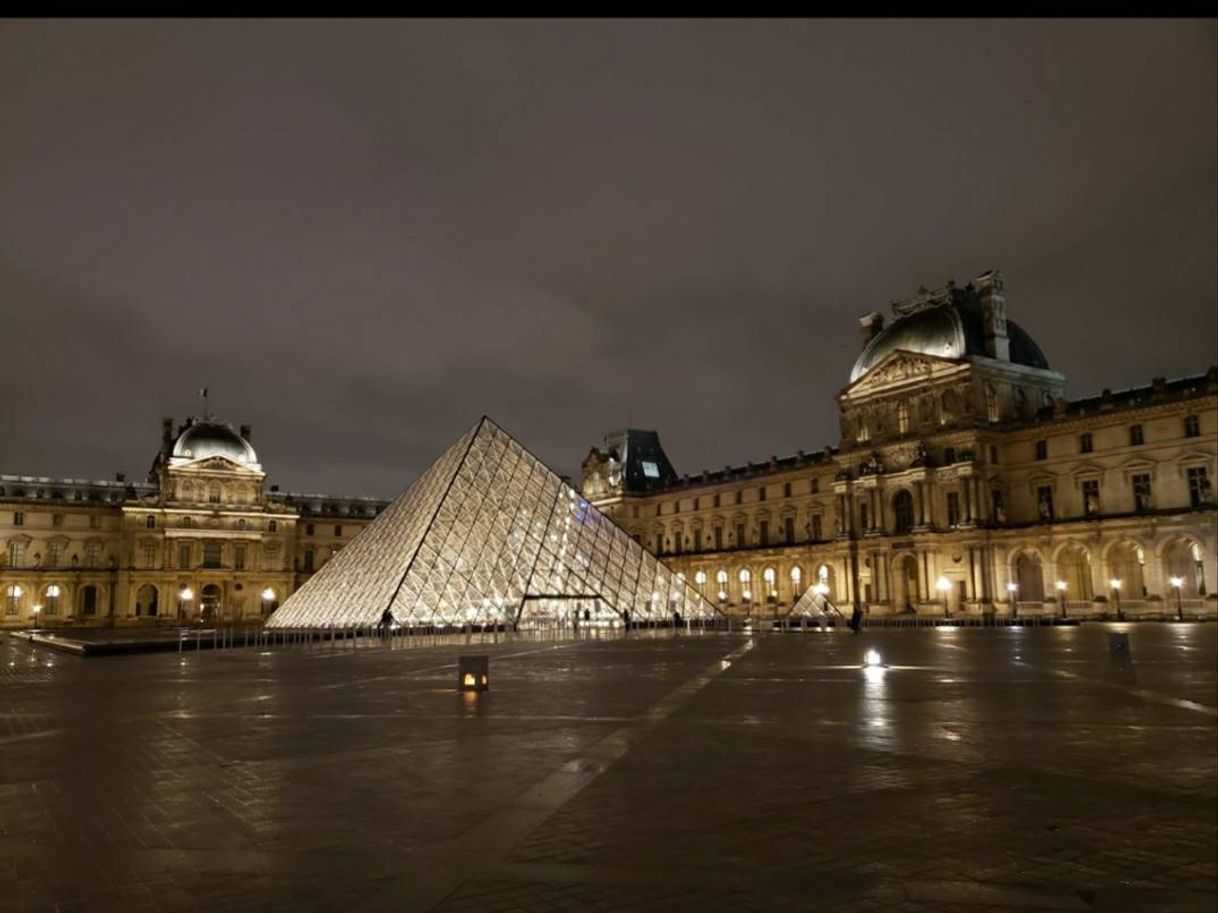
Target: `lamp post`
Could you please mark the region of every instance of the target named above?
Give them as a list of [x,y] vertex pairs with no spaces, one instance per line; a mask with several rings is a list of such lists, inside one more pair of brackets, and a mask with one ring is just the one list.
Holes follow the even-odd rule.
[[1068,587],[1066,582],[1059,579],[1056,583],[1056,587],[1062,607],[1062,618],[1064,619],[1068,617],[1066,602],[1066,596]]
[[179,618],[186,618],[188,621],[189,609],[189,603],[193,600],[194,594],[190,587],[184,585],[179,592],[179,605],[178,610]]
[[1184,578],[1180,576],[1171,576],[1169,582],[1175,591],[1177,607],[1177,617],[1180,622],[1184,620],[1182,609],[1181,591],[1184,583]]
[[1112,578],[1109,582],[1113,591],[1117,618],[1118,621],[1124,621],[1120,601],[1120,593],[1122,582],[1119,578]]
[[1018,589],[1018,584],[1013,581],[1009,581],[1006,585],[1007,593],[1008,591],[1011,607],[1011,614],[1012,618],[1017,618],[1018,612],[1018,603],[1017,599]]
[[936,582],[936,588],[942,595],[945,619],[950,617],[948,594],[951,589],[951,582],[944,576],[939,576]]
[[41,604],[36,604],[32,606],[32,610],[34,617],[34,630],[38,630],[39,616],[42,609]]
[[260,594],[262,601],[262,614],[264,618],[268,614],[267,610],[269,606],[275,599],[275,591],[269,585]]

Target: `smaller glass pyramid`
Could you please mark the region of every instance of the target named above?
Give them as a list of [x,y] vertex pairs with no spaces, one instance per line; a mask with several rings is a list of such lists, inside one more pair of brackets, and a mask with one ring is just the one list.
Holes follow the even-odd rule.
[[817,592],[818,583],[808,587],[794,605],[789,613],[789,617],[812,617],[817,618],[832,614],[841,614],[825,595]]
[[358,535],[268,618],[268,628],[316,628],[372,625],[391,620],[405,627],[520,625],[539,619],[572,618],[602,622],[612,619],[667,622],[717,617],[716,609],[488,418],[484,416]]

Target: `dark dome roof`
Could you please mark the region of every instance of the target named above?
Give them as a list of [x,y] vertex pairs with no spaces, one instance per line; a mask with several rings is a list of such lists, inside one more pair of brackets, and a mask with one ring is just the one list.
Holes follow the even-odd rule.
[[[850,383],[855,382],[890,353],[901,350],[950,359],[962,359],[972,356],[986,356],[984,325],[981,304],[975,300],[964,299],[934,305],[900,317],[874,337],[865,347],[852,369]],[[1007,319],[1007,330],[1010,343],[1010,359],[1012,363],[1048,370],[1049,364],[1039,346],[1017,323]]]
[[241,464],[257,464],[257,456],[251,445],[239,434],[228,425],[209,420],[194,421],[181,433],[173,445],[172,458],[193,461],[215,456],[221,456]]

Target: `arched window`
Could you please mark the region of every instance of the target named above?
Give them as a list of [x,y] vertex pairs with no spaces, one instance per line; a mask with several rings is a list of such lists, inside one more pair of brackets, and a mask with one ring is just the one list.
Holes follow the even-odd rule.
[[86,585],[81,589],[80,602],[80,610],[82,615],[87,616],[92,616],[96,614],[98,603],[98,588],[94,585]]
[[695,572],[694,579],[697,586],[701,589],[707,580],[706,572],[700,569]]
[[802,569],[797,565],[791,568],[789,574],[791,583],[793,598],[798,598],[801,593],[802,575]]
[[720,602],[726,601],[728,596],[728,575],[726,570],[721,569],[716,572],[716,584],[718,588],[717,596]]
[[61,587],[55,583],[47,586],[44,592],[43,610],[46,615],[58,615],[60,610],[60,602],[62,594]]
[[775,602],[777,599],[777,574],[775,568],[771,567],[766,567],[763,571],[763,580],[765,585],[766,599],[770,602]]
[[742,594],[742,600],[745,602],[750,602],[752,598],[751,587],[751,572],[746,568],[739,570],[738,578],[741,586]]
[[895,531],[899,533],[906,533],[914,526],[914,508],[912,495],[908,489],[902,489],[894,496],[893,507]]

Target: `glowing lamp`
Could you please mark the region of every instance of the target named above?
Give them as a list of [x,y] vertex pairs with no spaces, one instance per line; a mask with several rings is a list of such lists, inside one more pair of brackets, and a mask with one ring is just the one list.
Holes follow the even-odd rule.
[[871,668],[881,667],[883,664],[881,655],[875,649],[870,649],[865,653],[864,660],[864,666]]
[[1171,586],[1176,589],[1180,589],[1184,584],[1184,578],[1180,576],[1173,576],[1169,578]]
[[1064,594],[1067,589],[1067,583],[1060,580],[1056,582],[1056,589],[1060,592]]
[[458,692],[481,692],[489,689],[489,657],[485,655],[472,655],[470,656],[460,656],[458,662]]
[[1006,586],[1007,591],[1012,594],[1016,593],[1018,590],[1018,584],[1012,581],[1007,583]]
[[936,589],[945,594],[951,590],[951,582],[944,576],[940,576],[936,582]]
[[1112,578],[1109,582],[1112,589],[1119,592],[1121,588],[1122,582],[1119,578]]
[[179,598],[184,601],[192,601],[194,594],[190,587],[183,586],[179,592]]
[[266,601],[273,601],[275,597],[275,591],[270,587],[266,587],[261,593],[261,598]]

